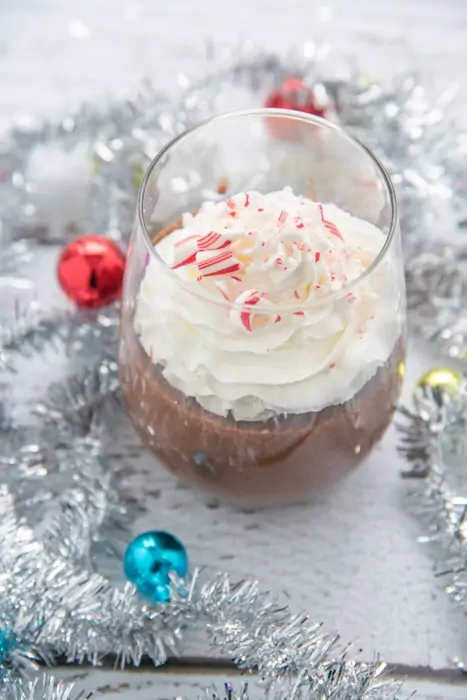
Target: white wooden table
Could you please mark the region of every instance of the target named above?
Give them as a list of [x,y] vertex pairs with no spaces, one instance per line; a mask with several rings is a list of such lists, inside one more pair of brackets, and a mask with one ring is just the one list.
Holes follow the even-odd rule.
[[[355,640],[362,658],[370,658],[375,649],[389,662],[408,673],[410,686],[419,687],[419,698],[466,698],[467,687],[452,669],[455,657],[467,660],[467,626],[432,575],[430,559],[416,541],[420,526],[406,510],[404,481],[400,480],[393,432],[370,461],[344,484],[306,505],[280,511],[246,512],[207,503],[155,468],[149,513],[134,529],[161,527],[177,534],[185,542],[193,563],[230,571],[236,579],[244,575],[256,575],[264,587],[287,595],[294,610],[304,609],[349,640]],[[426,82],[435,70],[438,83],[454,79],[461,84],[463,104],[467,104],[467,76],[464,68],[467,55],[467,2],[463,0],[394,0],[392,5],[362,0],[337,0],[327,6],[305,0],[236,0],[235,4],[224,0],[172,0],[171,4],[162,0],[19,0],[0,4],[0,132],[21,111],[49,117],[74,108],[82,101],[137,84],[142,76],[149,75],[162,90],[175,89],[174,73],[200,74],[206,40],[229,43],[240,37],[252,39],[264,46],[281,50],[317,34],[330,40],[335,63],[345,60],[369,73],[386,76],[405,65],[419,69]],[[145,699],[187,694],[195,682],[201,689],[216,677],[222,681],[232,677],[232,671],[211,669],[206,662],[184,668],[119,672],[103,670],[70,669],[68,673],[85,677],[86,686],[99,688],[116,697]],[[185,648],[186,657],[206,657],[206,643],[195,634]],[[406,393],[430,358],[417,351],[417,362],[409,365]],[[53,277],[52,268],[41,271],[45,280]]]

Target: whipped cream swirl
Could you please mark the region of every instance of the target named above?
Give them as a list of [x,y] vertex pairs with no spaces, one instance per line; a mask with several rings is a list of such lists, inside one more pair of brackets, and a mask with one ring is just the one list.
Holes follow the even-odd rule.
[[256,192],[242,193],[219,203],[205,202],[196,214],[184,214],[181,228],[164,237],[157,245],[157,251],[174,273],[170,274],[156,258],[150,257],[141,283],[135,311],[135,329],[148,356],[161,367],[166,381],[209,411],[226,417],[230,412],[236,420],[256,421],[276,415],[314,411],[350,400],[387,360],[401,334],[403,319],[403,290],[391,277],[387,260],[350,291],[345,289],[369,267],[382,248],[386,237],[378,228],[331,205],[323,205],[295,195],[290,188],[262,195]]

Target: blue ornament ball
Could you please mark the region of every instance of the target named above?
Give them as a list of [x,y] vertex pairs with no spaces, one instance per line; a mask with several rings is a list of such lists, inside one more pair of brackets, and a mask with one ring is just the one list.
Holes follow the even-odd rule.
[[7,641],[4,634],[2,629],[0,627],[0,664],[3,663],[5,656],[7,648]]
[[184,546],[175,536],[163,531],[150,531],[138,535],[128,546],[124,555],[124,571],[127,578],[137,586],[139,592],[143,595],[150,598],[154,603],[164,603],[170,601],[170,582],[169,573],[175,573],[181,577],[185,576],[188,570],[188,558]]
[[7,628],[0,628],[0,664],[3,663],[7,654],[15,645],[15,638],[12,632]]

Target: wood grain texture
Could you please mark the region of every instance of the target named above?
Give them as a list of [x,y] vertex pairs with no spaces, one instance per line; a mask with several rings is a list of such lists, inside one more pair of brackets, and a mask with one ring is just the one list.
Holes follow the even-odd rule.
[[[428,80],[435,71],[439,84],[454,79],[461,83],[462,106],[467,100],[467,79],[463,68],[467,54],[467,3],[461,0],[398,0],[391,4],[341,0],[325,6],[303,0],[236,0],[235,4],[222,0],[175,0],[170,3],[159,0],[68,0],[22,0],[0,4],[0,80],[3,87],[0,108],[0,132],[21,112],[47,117],[74,108],[82,101],[137,84],[143,75],[151,76],[162,90],[175,89],[173,76],[178,70],[194,76],[203,70],[203,53],[207,41],[230,43],[241,37],[254,39],[258,44],[281,50],[317,34],[328,38],[333,50],[329,64],[358,66],[373,74],[386,76],[403,66],[417,67]],[[149,513],[134,528],[155,527],[169,529],[186,541],[193,563],[230,571],[233,576],[256,575],[263,586],[287,597],[293,609],[304,609],[331,628],[339,629],[344,639],[353,639],[367,659],[376,648],[388,662],[439,669],[450,667],[454,657],[467,657],[466,623],[442,591],[442,582],[434,580],[430,559],[415,539],[420,531],[406,504],[407,483],[400,479],[393,432],[367,464],[341,486],[306,505],[280,511],[248,512],[209,503],[174,482],[167,474],[154,466]],[[408,384],[430,360],[417,349],[411,351]],[[186,654],[203,654],[207,645],[195,635],[185,649]],[[53,279],[52,267],[42,269],[43,279]]]

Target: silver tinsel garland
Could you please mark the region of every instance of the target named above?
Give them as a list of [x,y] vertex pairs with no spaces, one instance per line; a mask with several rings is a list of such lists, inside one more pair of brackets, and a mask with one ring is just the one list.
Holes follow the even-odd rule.
[[[347,659],[347,651],[338,647],[338,636],[323,634],[320,625],[309,621],[307,615],[294,615],[267,594],[260,591],[256,582],[246,580],[234,585],[225,574],[212,579],[196,572],[189,582],[174,581],[171,604],[155,607],[142,604],[133,586],[128,584],[122,589],[115,588],[105,577],[93,571],[91,552],[93,542],[102,532],[103,522],[119,500],[112,483],[112,472],[99,466],[102,444],[90,434],[80,438],[73,433],[74,426],[84,427],[81,421],[68,418],[67,426],[60,425],[63,454],[56,457],[61,466],[61,475],[78,476],[73,488],[61,488],[52,499],[47,495],[38,538],[23,516],[18,518],[18,508],[27,514],[41,506],[43,495],[31,496],[27,487],[30,467],[47,462],[47,456],[31,445],[21,450],[7,460],[8,465],[21,473],[14,497],[5,483],[0,490],[0,602],[0,629],[11,630],[17,640],[8,655],[8,663],[15,668],[35,669],[39,658],[50,662],[58,652],[70,661],[96,663],[102,656],[111,653],[122,666],[127,663],[139,664],[144,654],[158,664],[164,663],[168,655],[177,654],[183,627],[197,623],[206,625],[213,646],[246,670],[257,668],[266,685],[265,694],[278,699],[378,699],[399,697],[399,684],[380,678],[384,665],[358,663]],[[95,384],[93,393],[86,393],[84,374],[79,395],[88,397],[78,408],[78,415],[86,406],[94,411],[96,424],[105,419],[104,403],[115,399],[113,392],[102,390]],[[99,375],[105,370],[107,387],[112,384],[116,368],[103,359]],[[42,414],[54,421],[58,409],[52,400],[50,404],[42,404]],[[74,388],[79,389],[79,377],[74,377]],[[123,504],[120,517],[128,513]],[[111,529],[115,537],[115,522]]]
[[[381,678],[383,665],[355,663],[338,644],[338,636],[325,634],[304,615],[295,616],[248,581],[233,585],[225,575],[212,579],[196,573],[189,582],[174,581],[172,603],[154,608],[141,602],[133,586],[115,587],[110,579],[95,570],[96,551],[117,556],[135,509],[145,503],[127,492],[128,456],[142,449],[134,437],[113,453],[110,439],[121,414],[115,360],[117,309],[91,314],[53,312],[15,305],[12,316],[0,326],[0,366],[6,379],[23,358],[51,349],[77,358],[84,354],[89,367],[55,385],[33,410],[40,427],[17,425],[4,396],[0,420],[2,447],[0,467],[0,628],[14,636],[3,662],[4,688],[22,698],[66,699],[71,690],[59,685],[40,686],[19,676],[16,670],[33,671],[39,660],[52,661],[57,652],[69,660],[97,662],[104,654],[114,654],[120,664],[138,663],[147,655],[158,665],[178,650],[184,626],[198,622],[206,625],[213,645],[244,669],[257,669],[265,681],[265,696],[271,699],[380,700],[400,697],[399,685]],[[391,171],[402,205],[409,297],[413,325],[452,356],[464,353],[465,250],[449,237],[467,220],[464,182],[466,139],[456,128],[446,126],[446,107],[453,94],[450,89],[430,100],[414,76],[404,77],[389,88],[361,76],[329,77],[321,60],[319,48],[311,44],[287,59],[247,49],[237,50],[200,81],[188,86],[174,103],[156,92],[149,83],[111,105],[83,107],[78,114],[55,123],[24,124],[12,130],[1,150],[0,226],[3,248],[0,257],[0,276],[11,291],[33,288],[19,266],[33,247],[68,241],[76,228],[69,226],[53,233],[36,222],[37,209],[28,164],[36,148],[48,143],[71,150],[84,143],[93,172],[89,218],[94,228],[123,244],[131,227],[137,186],[147,163],[169,138],[219,109],[219,94],[239,85],[247,97],[258,100],[290,74],[322,87],[343,123],[377,151]],[[431,493],[438,495],[433,512],[447,514],[439,526],[439,537],[452,536],[452,517],[457,516],[454,540],[459,544],[464,515],[446,510],[444,482],[434,482],[433,453],[440,415],[406,414],[411,422],[406,453],[427,470]],[[248,700],[248,689],[228,690],[208,697]]]
[[75,683],[69,683],[58,680],[49,675],[43,674],[36,675],[33,679],[29,679],[15,675],[8,671],[2,675],[0,691],[0,697],[4,700],[90,700],[92,694],[81,691],[75,691]]
[[189,582],[173,581],[172,603],[157,607],[141,605],[132,586],[128,585],[121,591],[112,587],[102,576],[72,569],[67,557],[48,550],[49,539],[34,541],[31,529],[16,519],[13,501],[5,486],[0,493],[0,505],[3,514],[0,583],[0,596],[3,601],[8,600],[8,610],[0,609],[1,628],[13,630],[17,641],[9,655],[9,662],[14,667],[36,668],[38,658],[47,659],[54,651],[64,654],[69,660],[82,661],[87,658],[96,663],[102,654],[114,651],[122,662],[139,663],[143,654],[150,654],[155,663],[164,663],[167,653],[176,653],[181,627],[197,621],[206,624],[213,645],[245,670],[257,669],[265,684],[265,697],[278,699],[381,700],[399,697],[400,684],[380,678],[386,666],[377,662],[366,664],[348,660],[346,651],[338,648],[338,635],[322,633],[320,625],[309,621],[307,615],[291,615],[288,609],[259,589],[256,582],[247,580],[233,585],[226,574],[204,582],[196,571]]
[[399,450],[411,466],[408,476],[422,477],[419,487],[415,486],[411,495],[414,511],[419,515],[424,526],[424,532],[419,541],[430,548],[435,562],[435,574],[445,582],[445,588],[449,596],[465,610],[467,603],[467,498],[464,484],[458,482],[455,471],[449,463],[454,458],[465,459],[466,451],[465,429],[467,424],[467,381],[463,377],[455,389],[450,385],[431,386],[422,382],[416,387],[414,394],[414,408],[410,410],[406,408],[401,409],[398,427],[401,437]]

